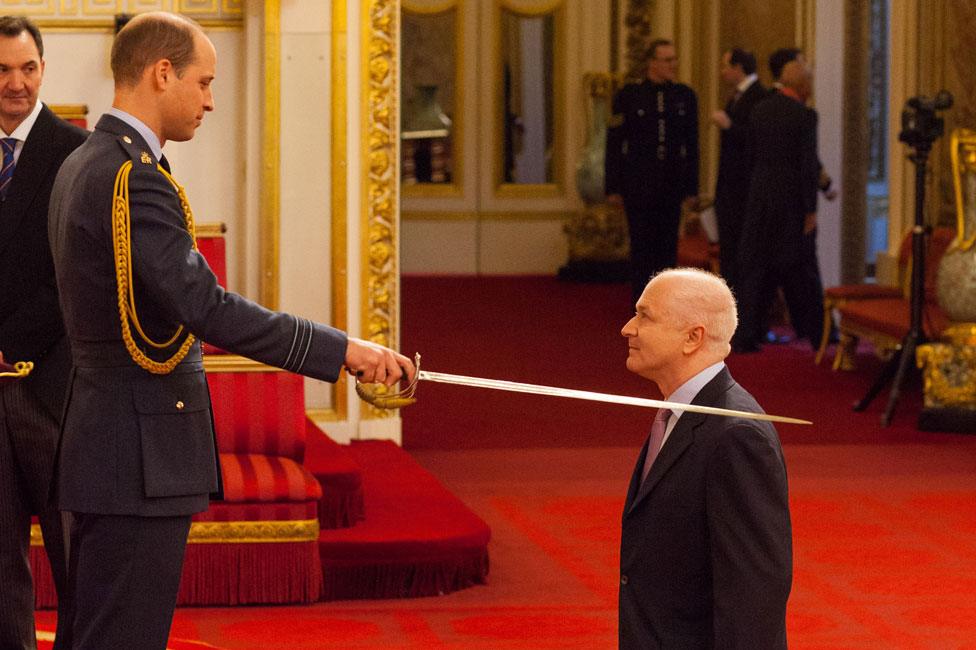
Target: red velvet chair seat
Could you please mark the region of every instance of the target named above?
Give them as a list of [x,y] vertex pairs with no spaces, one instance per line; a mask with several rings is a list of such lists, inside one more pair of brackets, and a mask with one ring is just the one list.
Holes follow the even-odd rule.
[[300,464],[291,458],[258,454],[246,454],[220,453],[220,459],[223,478],[224,500],[230,502],[273,502],[318,501],[322,496],[322,489],[316,478]]
[[[911,315],[909,302],[900,298],[890,298],[853,302],[838,308],[843,324],[853,329],[875,332],[894,339],[902,339],[910,328]],[[931,302],[923,306],[922,328],[928,338],[937,338],[948,324],[948,319],[938,306]]]

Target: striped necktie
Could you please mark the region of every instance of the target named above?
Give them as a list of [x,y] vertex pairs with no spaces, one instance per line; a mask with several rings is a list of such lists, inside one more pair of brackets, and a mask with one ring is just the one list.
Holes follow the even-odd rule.
[[0,141],[0,147],[2,147],[2,170],[0,170],[0,200],[5,200],[13,175],[15,166],[14,153],[16,145],[18,141],[16,138],[2,138]]

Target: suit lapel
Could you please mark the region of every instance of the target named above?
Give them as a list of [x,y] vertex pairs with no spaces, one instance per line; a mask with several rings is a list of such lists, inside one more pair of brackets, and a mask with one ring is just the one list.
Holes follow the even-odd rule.
[[[54,160],[54,149],[51,145],[55,118],[45,105],[41,111],[25,142],[16,166],[7,199],[3,203],[0,221],[0,242],[10,242],[14,239],[13,235],[17,231],[41,185],[39,179],[44,178],[47,171]],[[44,213],[46,218],[46,207]]]
[[[630,513],[641,503],[694,442],[696,429],[704,422],[707,416],[703,414],[684,412],[671,432],[649,472],[643,484],[639,484],[641,470],[646,453],[647,443],[645,444],[632,480],[625,508],[625,516]],[[723,368],[714,378],[705,385],[691,403],[698,405],[713,405],[721,394],[727,391],[734,383],[727,368]]]

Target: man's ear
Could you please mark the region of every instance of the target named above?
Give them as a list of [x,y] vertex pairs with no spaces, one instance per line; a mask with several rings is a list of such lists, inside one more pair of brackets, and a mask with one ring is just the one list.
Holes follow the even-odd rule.
[[150,69],[152,74],[154,87],[161,90],[166,87],[175,76],[175,71],[170,60],[166,59],[161,59],[153,64]]
[[704,326],[700,325],[691,326],[687,331],[686,338],[684,344],[685,352],[690,354],[698,350],[705,344],[706,334]]

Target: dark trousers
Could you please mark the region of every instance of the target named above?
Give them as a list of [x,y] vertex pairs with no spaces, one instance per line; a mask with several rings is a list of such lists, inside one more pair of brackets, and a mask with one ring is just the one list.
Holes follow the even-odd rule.
[[0,649],[32,649],[36,647],[34,623],[34,592],[29,563],[30,518],[33,513],[38,515],[44,541],[60,603],[65,590],[67,575],[61,514],[51,498],[51,481],[59,431],[58,423],[41,404],[22,380],[0,387]]
[[719,239],[719,269],[720,273],[734,293],[738,292],[739,245],[742,235],[745,207],[745,197],[738,197],[734,200],[730,198],[720,202],[716,201],[715,208]]
[[676,266],[677,258],[678,234],[681,211],[681,199],[669,196],[653,197],[625,197],[625,209],[628,221],[630,240],[630,262],[632,291],[635,304],[651,277],[662,270]]
[[162,650],[166,648],[176,602],[191,516],[163,517],[141,517],[72,513],[69,561],[69,590],[71,594],[71,611],[66,614],[70,621],[70,642],[65,647],[75,650],[103,650],[111,648],[137,648],[141,650]]
[[740,259],[739,302],[740,323],[736,335],[736,343],[744,346],[760,344],[765,328],[765,319],[773,292],[777,286],[782,288],[790,319],[798,338],[807,338],[814,348],[818,347],[823,331],[823,291],[816,251],[816,230],[804,237],[798,255],[793,259],[785,260],[761,256],[751,260]]

